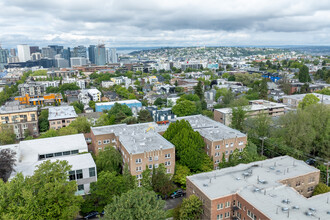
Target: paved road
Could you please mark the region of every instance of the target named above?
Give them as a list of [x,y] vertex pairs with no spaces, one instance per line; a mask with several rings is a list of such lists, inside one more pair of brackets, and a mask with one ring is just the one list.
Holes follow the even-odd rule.
[[184,196],[182,197],[181,197],[173,199],[168,199],[166,200],[165,209],[166,210],[172,209],[176,207],[180,204],[182,203],[182,199],[186,197]]

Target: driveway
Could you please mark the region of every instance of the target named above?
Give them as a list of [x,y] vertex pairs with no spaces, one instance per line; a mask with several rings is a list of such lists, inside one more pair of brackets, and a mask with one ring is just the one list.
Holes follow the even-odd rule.
[[178,206],[178,205],[182,203],[182,199],[186,197],[185,196],[181,197],[172,199],[168,199],[166,200],[165,209],[166,210],[172,209]]

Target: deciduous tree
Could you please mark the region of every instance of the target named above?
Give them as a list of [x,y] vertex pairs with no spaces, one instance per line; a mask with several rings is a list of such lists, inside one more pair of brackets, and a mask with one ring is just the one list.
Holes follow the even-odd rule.
[[0,150],[0,179],[1,179],[5,182],[7,181],[12,171],[14,171],[14,167],[16,163],[16,157],[15,159],[16,153],[16,152],[8,148],[6,149],[4,149]]

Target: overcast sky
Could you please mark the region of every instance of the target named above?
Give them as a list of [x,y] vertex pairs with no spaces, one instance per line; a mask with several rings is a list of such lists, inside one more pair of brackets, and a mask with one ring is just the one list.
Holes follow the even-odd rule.
[[249,45],[330,45],[330,0],[156,0],[41,0],[0,0],[0,43],[5,47],[11,47],[25,43],[32,45],[44,46],[50,44],[58,44],[69,46],[95,44],[103,41],[107,47],[150,46],[201,46],[205,45],[222,46]]

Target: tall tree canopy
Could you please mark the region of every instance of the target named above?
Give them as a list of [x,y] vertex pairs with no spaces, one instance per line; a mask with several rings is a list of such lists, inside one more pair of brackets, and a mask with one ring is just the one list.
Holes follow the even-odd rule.
[[305,65],[304,65],[300,67],[298,77],[300,82],[304,83],[306,82],[310,82],[311,80],[311,79],[309,75],[309,70],[307,66]]
[[112,146],[108,146],[103,149],[105,150],[99,151],[95,161],[98,173],[99,173],[102,171],[116,172],[117,174],[121,173],[122,167],[122,157],[118,150],[114,147]]
[[164,209],[165,201],[158,199],[155,192],[146,190],[142,187],[128,191],[120,196],[115,196],[110,204],[106,205],[104,219],[107,220],[137,219],[152,220],[164,220],[166,217]]
[[14,171],[14,167],[16,163],[16,157],[15,159],[16,153],[16,152],[8,148],[6,149],[4,149],[0,150],[0,179],[1,179],[5,182],[7,181],[12,171]]
[[22,174],[20,173],[9,182],[5,183],[0,180],[0,219],[74,219],[78,213],[80,205],[83,200],[81,196],[76,196],[75,193],[77,190],[77,185],[75,181],[68,181],[68,172],[71,168],[66,161],[61,161],[51,162],[48,160],[37,166],[33,176],[24,178]]

